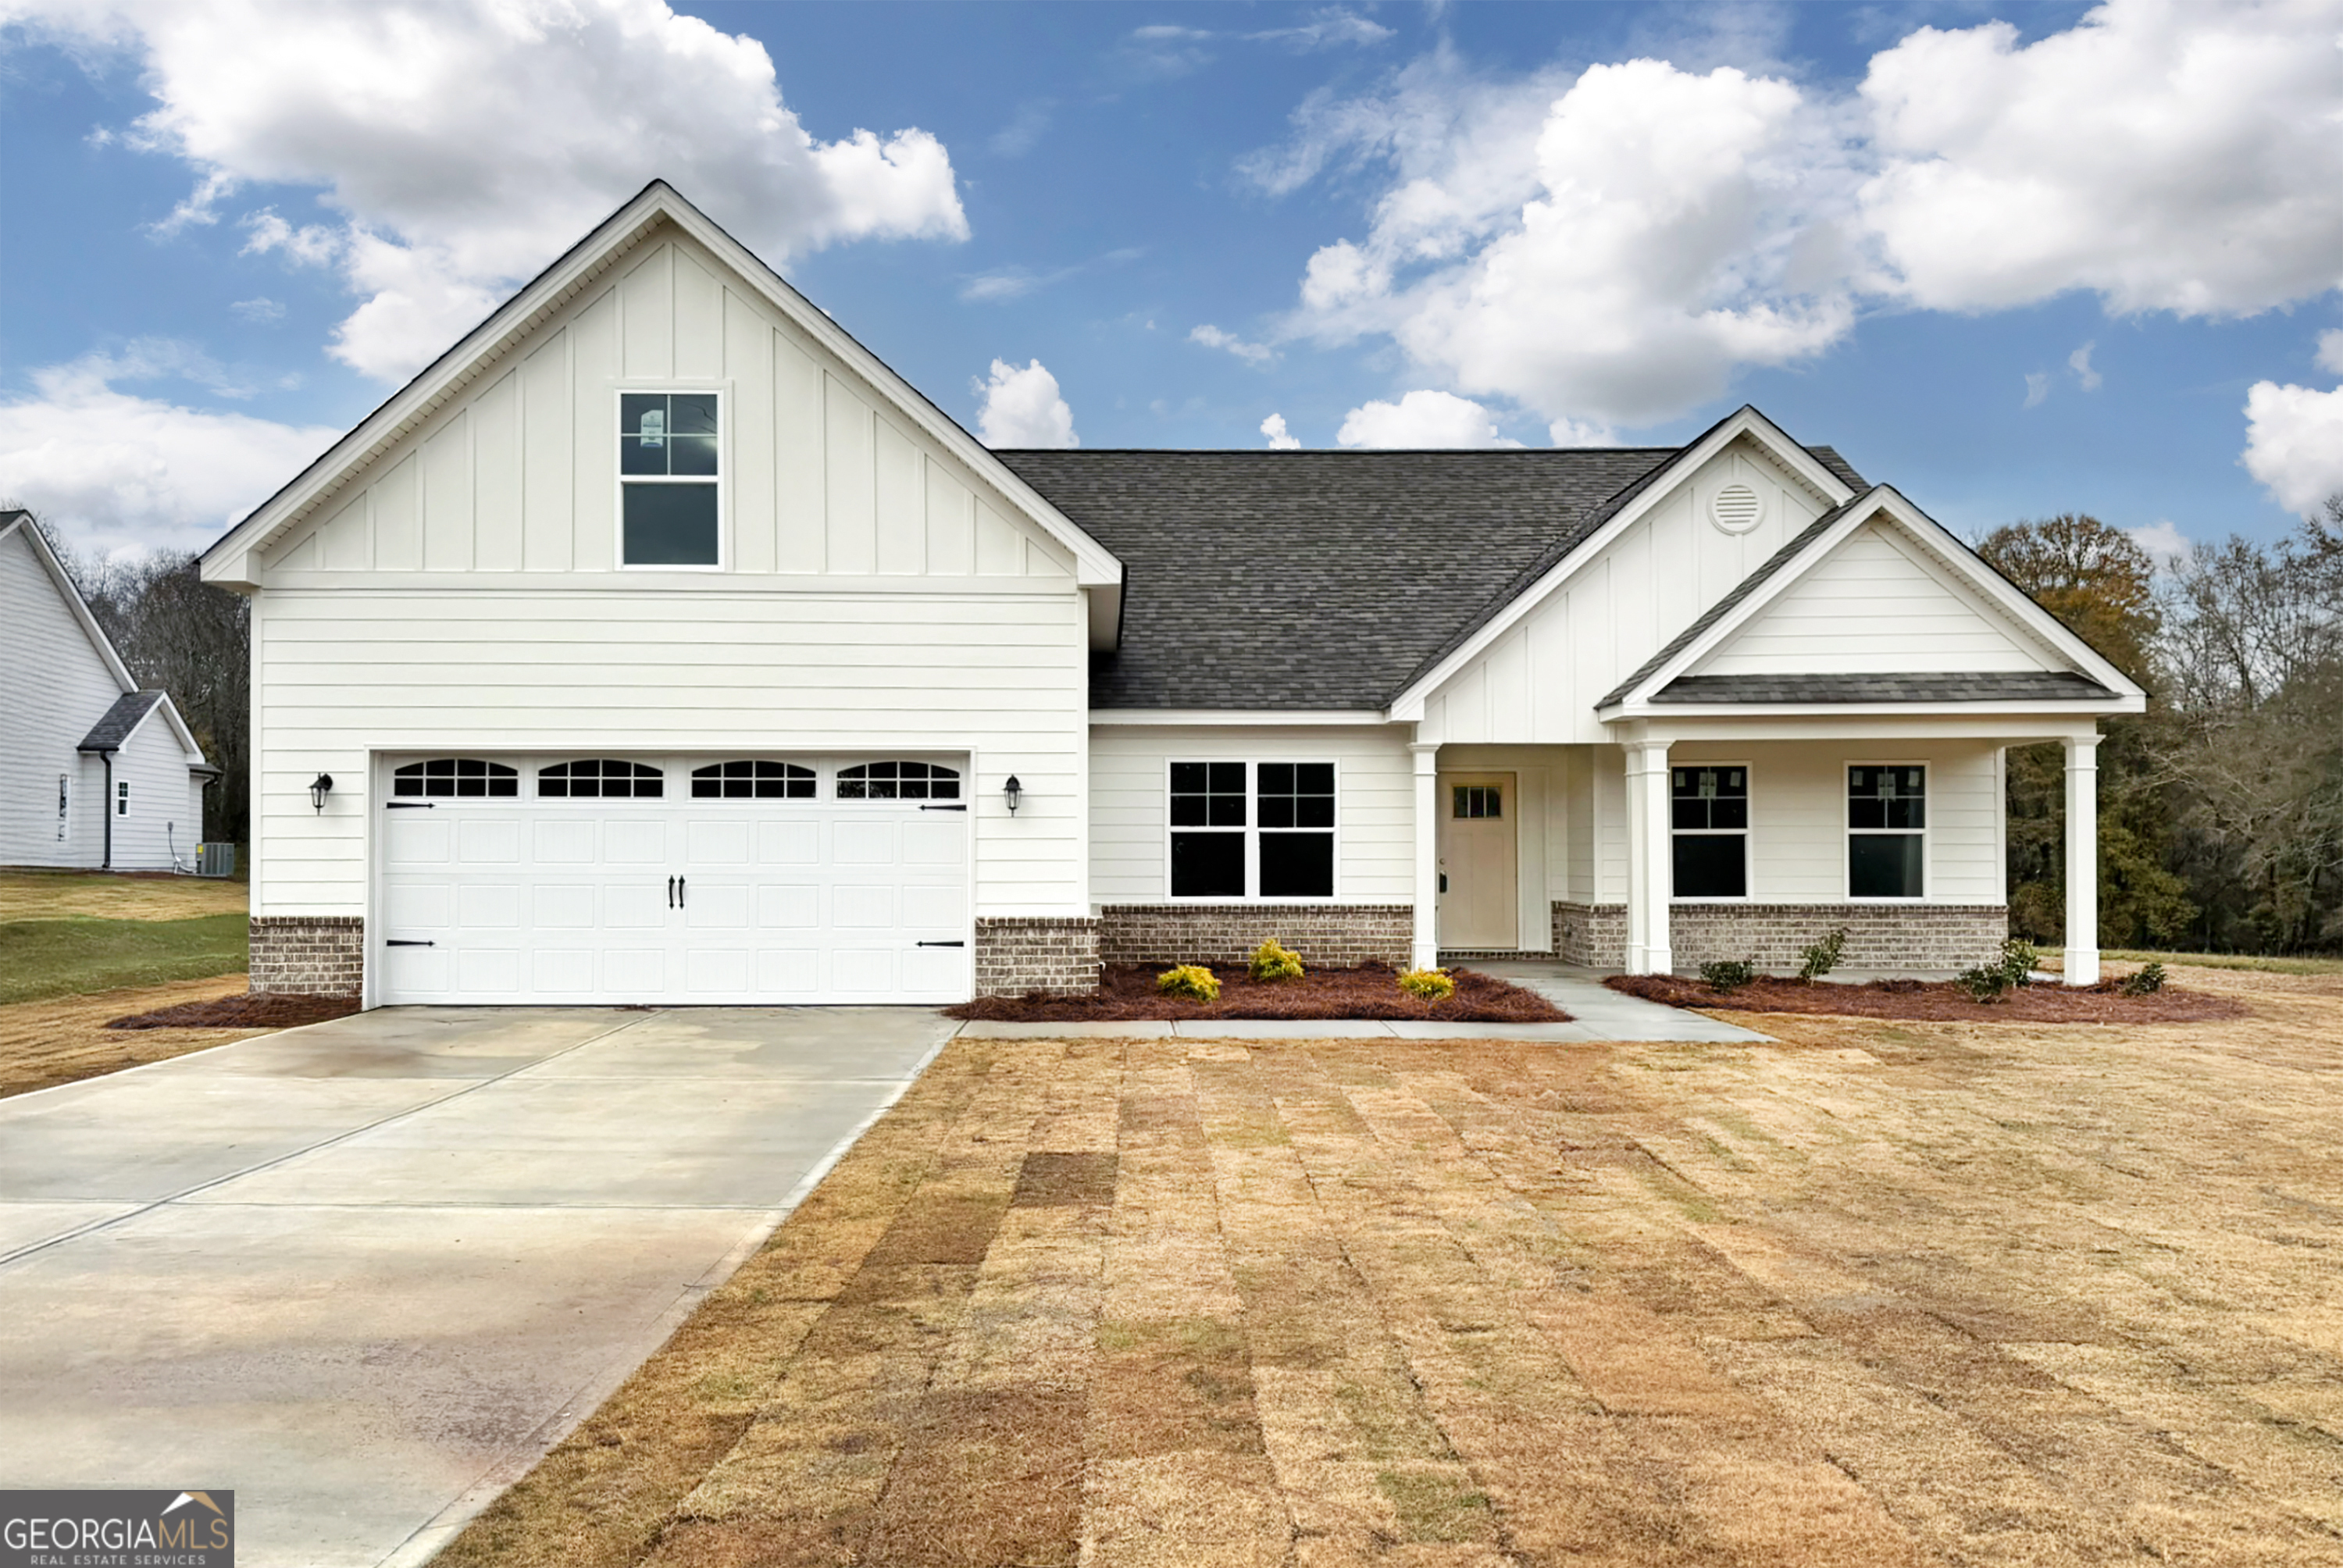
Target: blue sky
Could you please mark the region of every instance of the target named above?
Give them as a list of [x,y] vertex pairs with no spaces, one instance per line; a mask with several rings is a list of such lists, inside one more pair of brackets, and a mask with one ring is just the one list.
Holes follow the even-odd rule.
[[660,4],[660,0],[540,0],[504,5],[1,0],[0,494],[33,504],[74,543],[109,548],[203,544],[653,173],[666,176],[951,413],[1002,443],[1260,447],[1272,415],[1304,446],[1681,439],[1746,400],[1969,533],[2019,517],[2080,509],[2157,537],[2276,536],[2343,477],[2343,4],[1874,6]]

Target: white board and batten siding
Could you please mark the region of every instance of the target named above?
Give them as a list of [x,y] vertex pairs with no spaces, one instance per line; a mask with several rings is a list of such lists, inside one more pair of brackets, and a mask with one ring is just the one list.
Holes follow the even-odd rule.
[[[1601,744],[1613,739],[1594,715],[1596,701],[1828,508],[1830,505],[1745,437],[1694,470],[1602,549],[1582,562],[1554,592],[1426,699],[1420,738],[1443,744]],[[1717,493],[1737,484],[1759,498],[1757,520],[1745,533],[1728,533],[1711,519]]]
[[[366,914],[369,897],[369,759],[394,753],[525,752],[538,756],[958,755],[968,758],[976,916],[1085,914],[1088,620],[1072,557],[990,483],[681,230],[663,223],[285,533],[261,561],[254,616],[257,914]],[[620,569],[617,545],[618,390],[665,387],[722,394],[722,570]],[[312,811],[307,785],[321,770],[337,780],[326,810]],[[1025,789],[1013,819],[1001,796],[1011,772]]]

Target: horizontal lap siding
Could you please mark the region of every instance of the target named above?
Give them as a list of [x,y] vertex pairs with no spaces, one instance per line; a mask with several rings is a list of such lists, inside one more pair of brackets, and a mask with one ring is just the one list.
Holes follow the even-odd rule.
[[[272,590],[259,600],[259,729],[266,743],[258,780],[264,913],[363,913],[369,752],[554,747],[578,751],[973,749],[979,775],[970,780],[978,913],[1084,913],[1087,664],[1082,602],[1069,584],[1028,594],[888,594]],[[321,769],[337,781],[327,812],[311,810],[306,787]],[[1001,806],[999,781],[1014,771],[1027,792],[1013,821]]]
[[1751,897],[1769,902],[1827,901],[1845,899],[1845,769],[1851,763],[1919,762],[1928,765],[1926,897],[1932,903],[2000,904],[2006,895],[1999,829],[2000,795],[1996,748],[1983,742],[1890,742],[1873,744],[1837,742],[1681,744],[1671,749],[1670,762],[1736,761],[1751,766]]
[[1105,725],[1093,729],[1091,749],[1091,898],[1101,904],[1156,901],[1168,898],[1166,767],[1171,760],[1335,761],[1338,766],[1338,896],[1346,901],[1409,902],[1413,897],[1413,785],[1412,759],[1400,730],[1377,727],[1328,726],[1191,728]]
[[[121,693],[21,528],[0,543],[0,668],[6,671],[5,725],[0,741],[0,864],[96,866],[99,859],[101,769],[78,756],[76,746]],[[62,774],[73,779],[67,838],[57,839],[57,779]]]

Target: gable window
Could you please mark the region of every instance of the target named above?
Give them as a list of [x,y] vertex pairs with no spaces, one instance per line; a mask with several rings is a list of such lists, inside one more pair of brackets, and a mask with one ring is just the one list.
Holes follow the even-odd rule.
[[517,798],[518,773],[512,767],[471,758],[439,758],[404,765],[394,770],[393,795],[403,797],[466,798]]
[[1748,769],[1741,765],[1674,766],[1671,770],[1671,814],[1674,898],[1681,899],[1735,899],[1747,897]]
[[691,793],[694,799],[812,799],[816,792],[816,778],[812,769],[799,765],[762,759],[741,759],[704,766],[692,770]]
[[596,759],[550,765],[538,769],[538,792],[540,798],[623,798],[655,799],[663,797],[663,773],[657,767],[618,759]]
[[946,766],[912,761],[888,761],[858,765],[840,769],[835,796],[841,799],[954,800],[960,797],[960,776],[957,770]]
[[720,396],[715,392],[629,393],[620,394],[619,457],[622,522],[622,565],[709,567],[720,565]]
[[1172,898],[1321,899],[1333,896],[1335,856],[1335,768],[1332,762],[1234,762],[1172,761],[1169,768],[1170,888]]
[[1917,899],[1924,896],[1926,769],[1921,766],[1856,765],[1848,767],[1848,892],[1854,899]]

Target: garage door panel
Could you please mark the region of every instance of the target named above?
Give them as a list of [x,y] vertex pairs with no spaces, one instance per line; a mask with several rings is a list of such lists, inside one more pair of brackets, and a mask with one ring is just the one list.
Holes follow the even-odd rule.
[[521,825],[518,821],[473,819],[458,822],[457,859],[462,865],[516,865],[521,861]]
[[[525,769],[520,797],[446,799],[380,814],[384,937],[435,945],[385,949],[378,991],[384,1001],[658,1002],[953,1001],[970,994],[970,954],[960,943],[968,932],[968,816],[901,801],[840,800],[828,787],[813,798],[666,799],[535,796],[534,769]],[[674,759],[664,759],[670,792],[679,789]]]
[[533,824],[533,863],[542,866],[585,866],[593,864],[597,858],[598,822],[588,820],[539,820]]
[[757,925],[760,930],[812,931],[820,925],[820,890],[812,884],[763,883],[757,888]]
[[766,820],[758,824],[758,861],[762,865],[816,866],[821,859],[821,823],[814,820]]

